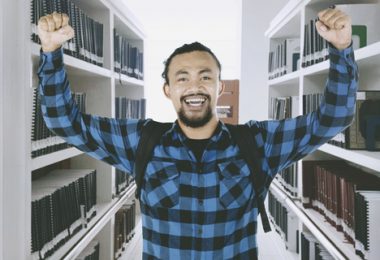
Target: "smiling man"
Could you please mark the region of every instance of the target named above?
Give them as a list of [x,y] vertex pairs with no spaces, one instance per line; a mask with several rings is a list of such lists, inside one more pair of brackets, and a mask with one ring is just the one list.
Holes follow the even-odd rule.
[[[326,9],[318,14],[320,21],[316,23],[317,30],[330,44],[330,69],[323,100],[316,111],[296,118],[277,121],[250,121],[246,123],[258,148],[259,173],[263,175],[265,185],[254,190],[250,177],[251,172],[228,128],[217,118],[216,103],[224,88],[220,78],[221,68],[219,61],[210,49],[197,42],[181,46],[166,60],[164,73],[164,93],[171,101],[179,117],[155,146],[152,159],[148,162],[139,197],[142,215],[143,231],[143,259],[257,259],[256,229],[258,212],[257,195],[266,195],[270,184],[277,172],[312,152],[347,127],[353,119],[358,76],[351,43],[351,22],[347,15],[336,9]],[[68,142],[97,159],[102,160],[122,170],[133,174],[137,159],[136,154],[142,130],[150,120],[125,119],[121,120],[81,114],[71,96],[70,87],[63,63],[62,44],[74,35],[67,16],[55,13],[41,18],[38,25],[39,35],[42,43],[41,60],[39,71],[40,83],[39,87],[44,119],[49,128]]]

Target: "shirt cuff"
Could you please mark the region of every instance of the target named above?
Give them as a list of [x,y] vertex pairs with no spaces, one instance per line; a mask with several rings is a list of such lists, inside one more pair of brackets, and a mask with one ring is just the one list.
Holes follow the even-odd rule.
[[43,52],[41,48],[40,53],[40,57],[39,68],[37,72],[38,74],[45,73],[50,73],[54,71],[63,66],[63,48],[61,47],[54,51],[50,52]]
[[353,47],[353,43],[351,40],[351,44],[346,48],[342,50],[339,50],[334,46],[330,43],[328,43],[329,47],[329,53],[332,54],[338,55],[344,57],[342,56],[347,57],[352,53],[354,52]]

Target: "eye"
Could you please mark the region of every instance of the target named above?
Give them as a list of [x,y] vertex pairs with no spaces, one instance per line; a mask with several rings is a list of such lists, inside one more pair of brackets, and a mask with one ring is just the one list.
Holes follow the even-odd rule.
[[181,77],[176,80],[179,82],[183,82],[187,80],[187,78],[183,77]]
[[202,76],[202,80],[211,80],[211,77],[207,76]]

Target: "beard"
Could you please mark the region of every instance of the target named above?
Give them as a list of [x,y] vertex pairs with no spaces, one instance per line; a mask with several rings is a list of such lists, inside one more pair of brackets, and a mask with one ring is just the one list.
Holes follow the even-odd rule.
[[177,114],[178,114],[179,119],[187,126],[193,128],[197,128],[201,127],[205,125],[211,120],[213,115],[212,110],[210,106],[208,106],[207,105],[206,110],[201,116],[193,117],[195,116],[191,117],[187,116],[185,111],[184,111],[183,107],[181,107]]

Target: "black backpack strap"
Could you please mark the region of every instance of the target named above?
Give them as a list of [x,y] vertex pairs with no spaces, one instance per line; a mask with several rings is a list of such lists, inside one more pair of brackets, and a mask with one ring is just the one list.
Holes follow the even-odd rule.
[[233,138],[236,142],[244,158],[250,169],[251,173],[251,180],[256,193],[257,203],[259,212],[261,216],[262,223],[264,231],[267,232],[271,231],[268,217],[265,208],[264,203],[264,199],[261,195],[262,187],[266,184],[258,162],[258,150],[256,142],[253,137],[251,131],[247,125],[234,125],[226,124]]
[[140,198],[141,190],[145,172],[148,163],[152,157],[154,148],[158,143],[163,134],[167,131],[172,127],[173,123],[162,123],[151,120],[149,121],[142,127],[140,139],[137,147],[136,154],[134,170],[136,189],[135,195],[138,200]]

